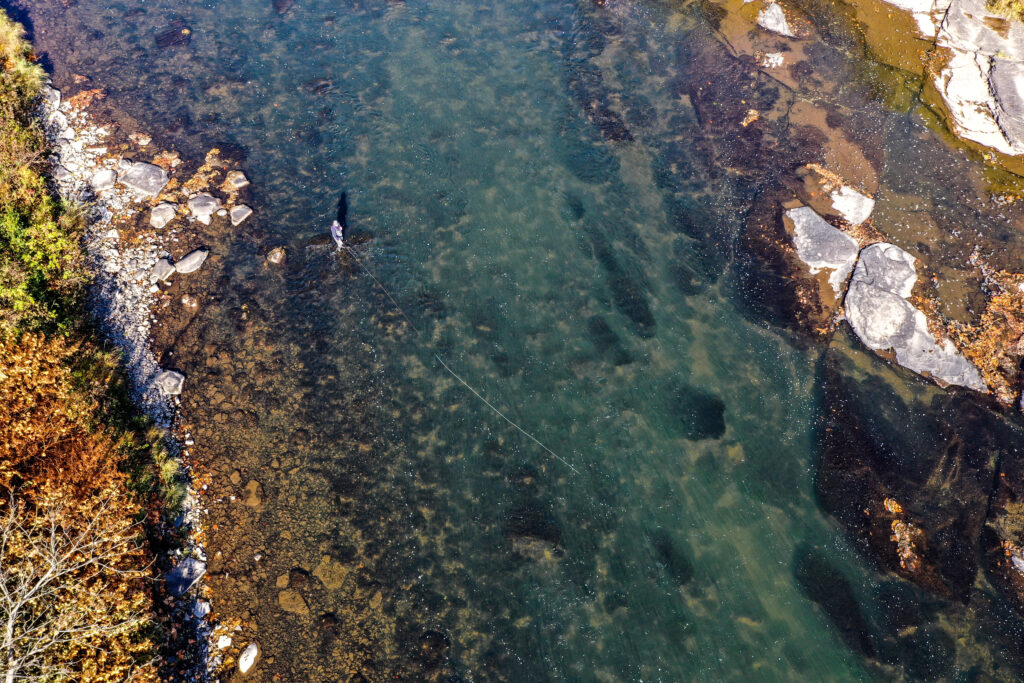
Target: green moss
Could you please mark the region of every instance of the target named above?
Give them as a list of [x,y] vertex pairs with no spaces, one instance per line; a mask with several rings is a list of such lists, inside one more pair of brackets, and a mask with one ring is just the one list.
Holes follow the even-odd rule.
[[54,198],[48,189],[44,173],[45,140],[33,114],[45,74],[34,61],[30,46],[25,42],[23,29],[5,15],[0,14],[0,139],[0,336],[26,331],[67,332],[78,326],[82,297],[87,281],[80,242],[84,221],[80,211]]
[[1009,19],[1020,21],[1024,21],[1024,1],[1020,0],[989,0],[986,4],[987,8],[993,13]]

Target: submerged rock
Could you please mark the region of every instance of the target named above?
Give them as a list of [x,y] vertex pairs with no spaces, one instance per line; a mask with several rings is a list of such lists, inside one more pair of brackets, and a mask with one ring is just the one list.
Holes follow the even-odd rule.
[[877,351],[893,351],[897,363],[920,374],[925,374],[947,383],[965,386],[984,392],[986,387],[978,370],[948,340],[938,343],[929,328],[927,318],[907,300],[916,281],[915,259],[912,255],[892,244],[878,243],[863,248],[845,300],[846,315],[856,333],[868,348]]
[[283,247],[276,247],[267,254],[266,260],[273,265],[279,265],[284,262],[287,253]]
[[670,414],[678,420],[677,424],[683,438],[696,441],[710,439],[719,439],[724,435],[726,427],[725,416],[725,404],[721,398],[703,389],[684,384],[674,387],[670,392],[668,409]]
[[682,585],[689,583],[694,577],[694,568],[682,544],[673,539],[671,535],[663,529],[658,529],[646,534],[656,553],[656,561],[675,583]]
[[150,226],[156,229],[161,229],[176,216],[177,205],[169,202],[163,202],[151,210],[150,219]]
[[807,545],[801,545],[795,549],[793,573],[800,590],[812,601],[819,605],[836,628],[843,641],[854,650],[865,657],[875,657],[875,647],[871,637],[870,628],[857,600],[855,592],[849,581],[829,561],[821,550]]
[[313,571],[313,576],[320,580],[324,587],[330,590],[335,590],[341,588],[344,584],[349,572],[348,566],[330,556],[325,555]]
[[561,529],[550,505],[538,498],[525,498],[512,507],[506,515],[504,532],[511,542],[513,552],[524,558],[539,561],[559,554],[562,535]]
[[175,265],[177,272],[184,274],[192,273],[199,269],[205,261],[209,254],[209,250],[201,248],[191,252],[178,261]]
[[206,572],[206,564],[200,560],[196,558],[189,557],[184,559],[167,574],[166,581],[169,592],[175,596],[181,596],[191,588],[195,583],[199,581]]
[[173,26],[158,33],[155,37],[155,41],[158,47],[165,48],[177,45],[187,45],[191,39],[191,29],[180,22],[176,22]]
[[820,460],[815,484],[822,507],[844,525],[861,550],[898,574],[933,593],[964,601],[973,587],[977,568],[979,541],[995,478],[994,464],[1003,453],[1012,453],[1021,441],[1019,431],[964,393],[951,393],[922,380],[909,378],[878,358],[852,346],[847,334],[838,334],[822,361],[822,423],[818,433]]
[[134,162],[120,177],[120,182],[134,192],[145,197],[156,197],[167,183],[169,179],[166,171],[158,166],[143,162]]
[[305,615],[309,615],[309,609],[305,600],[298,591],[291,589],[285,589],[280,592],[278,596],[278,601],[280,606],[283,611],[294,614]]

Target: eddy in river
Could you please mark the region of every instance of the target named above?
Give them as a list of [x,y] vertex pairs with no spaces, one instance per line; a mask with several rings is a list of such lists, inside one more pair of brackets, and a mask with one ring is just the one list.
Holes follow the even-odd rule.
[[339,248],[346,248],[347,227],[347,193],[342,192],[339,200],[336,218],[332,224],[330,231],[332,237]]

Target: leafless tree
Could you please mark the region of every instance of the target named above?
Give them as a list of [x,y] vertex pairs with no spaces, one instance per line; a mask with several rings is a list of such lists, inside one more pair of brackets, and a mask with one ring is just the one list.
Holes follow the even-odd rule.
[[104,512],[109,500],[80,524],[68,525],[65,507],[58,501],[32,508],[12,498],[0,515],[0,668],[4,683],[59,679],[71,676],[78,662],[68,661],[62,653],[94,649],[111,637],[138,628],[147,615],[118,603],[121,592],[113,589],[112,582],[130,580],[141,576],[141,571],[124,568],[124,558],[138,547],[138,531],[136,527],[111,522],[113,516]]

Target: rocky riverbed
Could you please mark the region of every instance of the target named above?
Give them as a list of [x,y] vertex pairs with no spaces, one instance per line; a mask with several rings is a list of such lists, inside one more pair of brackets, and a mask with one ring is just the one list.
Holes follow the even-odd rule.
[[[157,245],[144,256],[156,285],[155,363],[185,375],[180,400],[195,422],[193,451],[210,463],[210,562],[183,562],[173,584],[184,591],[207,569],[222,613],[246,630],[223,629],[211,645],[231,667],[254,631],[267,654],[256,666],[266,676],[455,676],[457,671],[511,672],[521,651],[504,633],[528,634],[538,615],[513,605],[510,575],[538,581],[525,598],[558,584],[558,568],[575,562],[571,582],[605,596],[580,595],[592,629],[545,630],[540,639],[578,654],[597,642],[610,658],[631,611],[647,537],[674,578],[690,605],[721,620],[691,616],[644,665],[677,648],[701,658],[694,634],[733,620],[750,631],[728,643],[730,657],[762,637],[785,641],[773,616],[803,602],[798,597],[760,613],[746,589],[765,576],[764,594],[779,595],[791,577],[774,552],[754,575],[730,586],[722,577],[765,538],[729,545],[751,528],[728,517],[760,496],[770,502],[745,514],[784,524],[800,516],[788,470],[817,470],[820,503],[888,576],[881,627],[852,585],[856,562],[835,571],[823,552],[802,544],[793,552],[795,581],[863,658],[916,678],[942,677],[961,642],[958,664],[993,672],[985,613],[998,613],[997,588],[1013,598],[1024,545],[1014,507],[1021,478],[1011,465],[1019,389],[1021,210],[1016,179],[987,163],[1013,159],[954,140],[940,118],[931,51],[912,14],[879,3],[793,1],[701,3],[691,33],[666,39],[660,27],[693,20],[676,14],[653,30],[637,25],[630,1],[580,2],[563,35],[550,94],[560,111],[533,110],[521,90],[503,83],[480,109],[444,109],[464,93],[417,93],[431,60],[392,61],[438,14],[419,18],[410,5],[371,3],[337,21],[303,2],[246,21],[259,30],[218,43],[223,13],[253,9],[191,7],[188,27],[129,30],[116,9],[91,28],[132,44],[132,65],[83,40],[63,14],[49,23],[51,51],[73,42],[67,61],[94,59],[126,93],[175,92],[160,126],[181,136],[238,135],[270,190],[257,207],[267,235],[245,229],[246,209],[219,180],[239,179],[214,158],[215,181],[182,192],[169,186],[192,172],[165,165],[130,138],[120,155],[164,168],[170,185],[143,202],[134,227],[160,235],[188,221],[181,243]],[[463,349],[475,379],[498,368],[494,386],[522,382],[504,400],[530,396],[572,415],[563,387],[602,403],[608,424],[627,424],[634,414],[656,423],[664,406],[603,394],[593,379],[636,387],[668,366],[706,385],[670,389],[672,411],[701,416],[679,442],[654,441],[642,458],[623,459],[647,433],[632,426],[602,443],[583,409],[571,428],[588,440],[583,452],[611,474],[596,485],[560,483],[543,462],[519,468],[499,430],[483,439],[464,423],[449,431],[433,411],[442,398],[453,415],[474,415],[403,343],[412,333],[361,269],[315,241],[340,176],[353,191],[354,223],[379,237],[366,262],[397,279],[400,302],[444,334],[445,352]],[[707,320],[735,310],[723,304],[735,268],[752,320],[776,322],[822,358],[816,380],[823,401],[785,414],[796,381],[750,408],[751,385],[730,400],[730,375],[760,378],[787,365],[769,350],[751,366],[726,360],[734,332],[702,336]],[[568,263],[594,259],[573,305],[616,374],[589,357],[587,337],[563,357],[575,321],[566,313],[539,324],[540,301],[577,287],[568,276],[543,292],[542,244]],[[532,152],[553,179],[536,192],[500,154],[484,174],[460,146],[454,129],[470,120],[492,140],[507,135],[526,157],[535,131],[559,130]],[[476,272],[460,239],[495,239],[496,201],[521,195],[550,212],[533,233],[528,210],[503,216],[516,237]],[[504,78],[472,69],[467,55],[515,30],[480,38],[456,23],[435,35],[442,63],[486,91]],[[657,532],[608,531],[641,507],[629,504],[668,492],[693,504]],[[792,434],[772,442],[774,427],[810,415],[823,424],[805,461]],[[525,375],[536,357],[565,369],[558,391]],[[530,55],[564,7],[530,18]],[[312,61],[290,40],[312,26],[323,33]],[[605,486],[621,500],[587,515],[591,491]],[[515,298],[491,285],[518,271]],[[579,232],[579,259],[571,247],[545,239]],[[672,454],[652,475],[642,470],[661,449]],[[784,546],[801,532],[781,526],[772,540]],[[305,84],[276,83],[285,63]],[[336,32],[358,26],[363,35],[337,44]],[[467,273],[479,275],[466,297],[456,293]],[[613,568],[592,581],[591,557]],[[1010,653],[1020,651],[1008,626],[1000,635]],[[394,30],[412,12],[411,41]],[[488,538],[460,556],[460,538]],[[518,297],[530,302],[526,316],[505,305]],[[499,488],[507,477],[516,492],[510,506]],[[474,206],[474,187],[499,188]],[[230,62],[237,76],[202,71]],[[399,355],[410,364],[405,375],[387,360]],[[707,581],[714,555],[730,556]],[[59,64],[67,83],[81,65]],[[732,215],[745,223],[736,245]],[[718,498],[732,480],[745,485]]]

